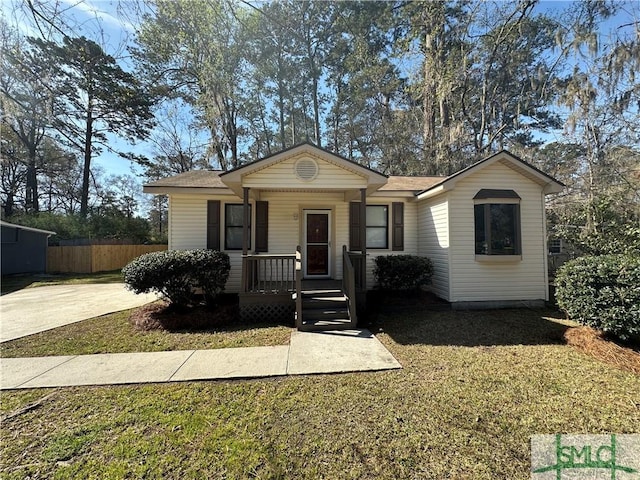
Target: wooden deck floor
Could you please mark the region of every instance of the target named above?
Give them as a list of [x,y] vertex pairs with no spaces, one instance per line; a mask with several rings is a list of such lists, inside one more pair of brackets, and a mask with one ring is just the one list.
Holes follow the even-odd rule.
[[313,279],[307,279],[302,281],[302,288],[303,292],[316,291],[331,291],[342,290],[342,280],[324,279],[319,280]]

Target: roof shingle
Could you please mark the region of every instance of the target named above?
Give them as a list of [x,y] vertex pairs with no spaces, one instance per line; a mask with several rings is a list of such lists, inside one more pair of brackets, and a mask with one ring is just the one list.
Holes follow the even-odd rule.
[[220,175],[224,171],[214,170],[193,170],[145,184],[146,187],[172,187],[195,188],[220,188],[224,189],[229,188],[220,180]]
[[420,177],[406,176],[390,176],[387,183],[378,190],[381,191],[415,191],[415,192],[424,190],[441,181],[447,177],[433,176],[424,176]]
[[[220,175],[224,171],[214,170],[194,170],[165,178],[146,184],[145,187],[167,187],[190,188],[217,188],[224,189],[228,188],[221,180]],[[415,192],[424,190],[443,180],[446,177],[421,177],[399,176],[390,176],[387,183],[378,190],[381,191],[411,191]]]

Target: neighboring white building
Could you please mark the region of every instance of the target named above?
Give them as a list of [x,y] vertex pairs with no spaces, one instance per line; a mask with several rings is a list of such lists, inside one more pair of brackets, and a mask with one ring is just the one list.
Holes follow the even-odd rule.
[[[297,245],[301,247],[301,268],[304,279],[343,279],[344,251],[357,263],[357,258],[366,258],[366,280],[357,279],[362,287],[373,287],[372,265],[374,256],[404,253],[429,257],[434,265],[433,292],[454,306],[513,305],[542,303],[548,299],[548,283],[545,215],[545,194],[561,192],[563,184],[504,150],[449,177],[388,177],[316,146],[305,143],[227,172],[215,171],[192,171],[144,185],[144,192],[169,195],[169,249],[213,248],[229,253],[233,267],[225,290],[242,294],[291,291],[290,274]],[[285,285],[280,288],[258,286],[259,281],[273,282],[278,279]]]

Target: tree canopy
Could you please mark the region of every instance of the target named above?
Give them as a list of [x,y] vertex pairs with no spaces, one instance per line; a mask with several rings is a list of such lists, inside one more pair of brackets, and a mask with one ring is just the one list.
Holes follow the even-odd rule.
[[[30,12],[42,38],[29,39],[3,26],[3,47],[10,53],[3,58],[2,92],[3,127],[1,184],[4,214],[71,207],[84,216],[106,198],[92,179],[92,159],[103,149],[112,149],[111,134],[139,142],[150,134],[144,148],[125,154],[140,164],[147,179],[198,168],[231,168],[307,140],[381,172],[398,175],[448,175],[504,147],[558,177],[569,188],[550,202],[550,217],[563,237],[579,231],[584,245],[607,226],[639,222],[640,86],[636,75],[640,68],[640,8],[637,3],[582,0],[565,7],[529,0],[490,2],[480,0],[319,2],[300,0],[260,2],[212,2],[205,0],[141,0],[124,4],[133,33],[128,44],[129,58],[112,56],[104,49],[100,35],[67,34],[69,18],[58,10],[30,2]],[[153,217],[161,219],[166,204],[159,200],[151,209]],[[70,199],[53,201],[65,182]],[[57,175],[65,164],[70,175]]]

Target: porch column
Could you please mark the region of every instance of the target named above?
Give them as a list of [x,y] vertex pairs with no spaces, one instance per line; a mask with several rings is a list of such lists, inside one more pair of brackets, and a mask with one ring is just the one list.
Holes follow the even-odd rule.
[[248,253],[249,235],[249,187],[243,187],[243,222],[242,245],[242,256],[243,254],[241,269],[241,292],[246,292],[247,290],[248,263],[246,257]]
[[250,222],[249,213],[249,187],[243,187],[243,224],[242,245],[242,249],[243,255],[247,255],[248,251],[249,239],[249,220]]
[[366,292],[366,274],[367,268],[366,245],[366,188],[362,188],[360,191],[361,195],[360,204],[360,233],[361,245],[362,263],[361,261],[362,269],[361,273],[362,277],[362,289]]

